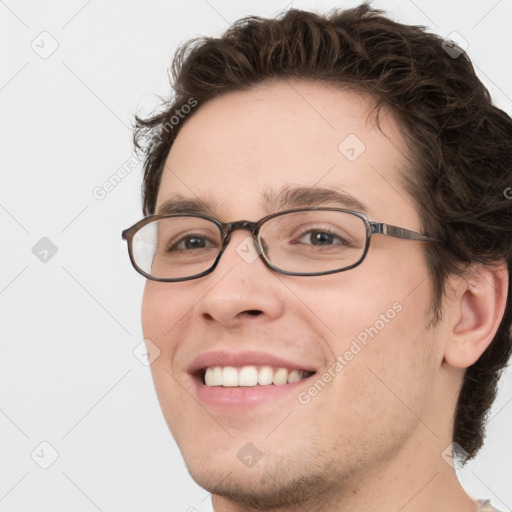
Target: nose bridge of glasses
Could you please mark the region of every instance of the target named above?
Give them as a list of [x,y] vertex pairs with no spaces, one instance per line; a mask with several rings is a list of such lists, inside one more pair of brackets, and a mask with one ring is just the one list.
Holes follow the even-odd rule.
[[231,236],[234,231],[249,231],[251,237],[253,241],[254,247],[259,252],[264,249],[258,249],[259,245],[260,245],[257,239],[257,235],[259,227],[259,223],[245,220],[228,223],[224,223],[221,228],[222,234],[222,244],[220,250],[221,255],[225,251],[231,239]]
[[223,224],[222,229],[223,238],[225,239],[226,243],[230,238],[232,233],[237,230],[248,230],[254,238],[255,233],[256,235],[257,222],[255,222],[244,220],[236,221],[231,223],[227,223]]

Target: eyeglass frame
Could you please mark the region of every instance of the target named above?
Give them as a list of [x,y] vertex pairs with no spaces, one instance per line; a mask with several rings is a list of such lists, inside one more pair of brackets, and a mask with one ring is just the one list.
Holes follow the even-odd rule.
[[[421,233],[386,223],[377,222],[369,218],[365,213],[352,210],[332,207],[305,207],[301,208],[290,209],[272,213],[255,222],[244,220],[225,223],[213,217],[203,214],[184,213],[162,214],[150,215],[140,220],[130,227],[121,232],[122,239],[127,241],[130,260],[136,271],[148,279],[160,282],[179,282],[197,279],[213,272],[218,264],[231,238],[231,234],[237,230],[246,230],[250,232],[253,240],[259,249],[258,253],[267,267],[283,275],[298,276],[319,276],[342,272],[359,266],[364,260],[368,252],[372,235],[379,234],[401,239],[418,241],[443,243],[441,240],[427,236]],[[264,250],[258,238],[259,232],[263,224],[272,219],[280,216],[301,211],[335,211],[354,215],[364,222],[366,229],[366,237],[364,250],[359,260],[349,266],[333,270],[311,273],[301,273],[285,271],[276,267],[268,260]],[[173,218],[176,217],[190,217],[199,218],[210,221],[218,227],[221,235],[221,245],[218,253],[213,263],[207,270],[189,277],[173,278],[161,278],[150,275],[136,264],[133,254],[133,238],[140,229],[150,223],[165,218]]]

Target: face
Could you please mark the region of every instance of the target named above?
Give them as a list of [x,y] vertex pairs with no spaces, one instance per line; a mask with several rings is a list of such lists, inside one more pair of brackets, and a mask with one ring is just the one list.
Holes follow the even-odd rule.
[[[150,365],[163,413],[193,478],[217,497],[255,506],[276,506],[318,495],[326,497],[350,486],[382,465],[398,458],[402,451],[418,442],[418,424],[429,416],[435,378],[442,358],[428,324],[431,292],[424,255],[424,243],[374,235],[365,261],[354,269],[329,275],[304,277],[281,275],[268,268],[261,259],[243,258],[249,232],[240,230],[235,231],[215,271],[199,279],[175,283],[146,282],[142,314],[144,336],[160,348],[160,356]],[[207,213],[224,222],[258,219],[291,206],[278,201],[271,207],[263,198],[284,197],[300,187],[340,192],[364,204],[369,218],[421,232],[417,210],[401,184],[400,174],[406,167],[406,148],[392,116],[381,111],[380,130],[368,116],[370,99],[354,92],[335,90],[319,83],[273,81],[246,91],[226,94],[203,105],[184,124],[168,156],[157,199],[157,208],[173,198],[200,200],[208,205]],[[279,368],[304,371],[301,381],[250,387],[206,386],[202,378],[207,367],[240,367],[247,366]],[[315,204],[295,202],[293,206],[350,206],[319,197]]]

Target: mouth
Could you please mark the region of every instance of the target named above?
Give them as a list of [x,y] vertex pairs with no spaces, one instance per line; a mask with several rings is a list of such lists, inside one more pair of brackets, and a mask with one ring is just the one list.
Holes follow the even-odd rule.
[[203,384],[209,387],[244,387],[267,386],[280,386],[293,383],[298,382],[309,377],[315,373],[311,371],[299,369],[291,369],[266,365],[260,366],[248,365],[243,367],[225,366],[212,366],[201,369],[199,375]]
[[199,355],[188,369],[188,375],[192,378],[197,396],[204,405],[215,409],[238,410],[266,403],[272,403],[287,396],[294,401],[299,392],[317,372],[314,368],[266,353],[252,352],[234,353],[226,351],[217,351]]

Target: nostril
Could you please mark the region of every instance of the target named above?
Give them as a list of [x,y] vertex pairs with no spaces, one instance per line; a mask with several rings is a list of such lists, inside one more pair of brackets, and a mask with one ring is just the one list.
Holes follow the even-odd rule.
[[259,310],[248,310],[243,312],[245,313],[252,316],[256,316],[261,314],[262,312]]

